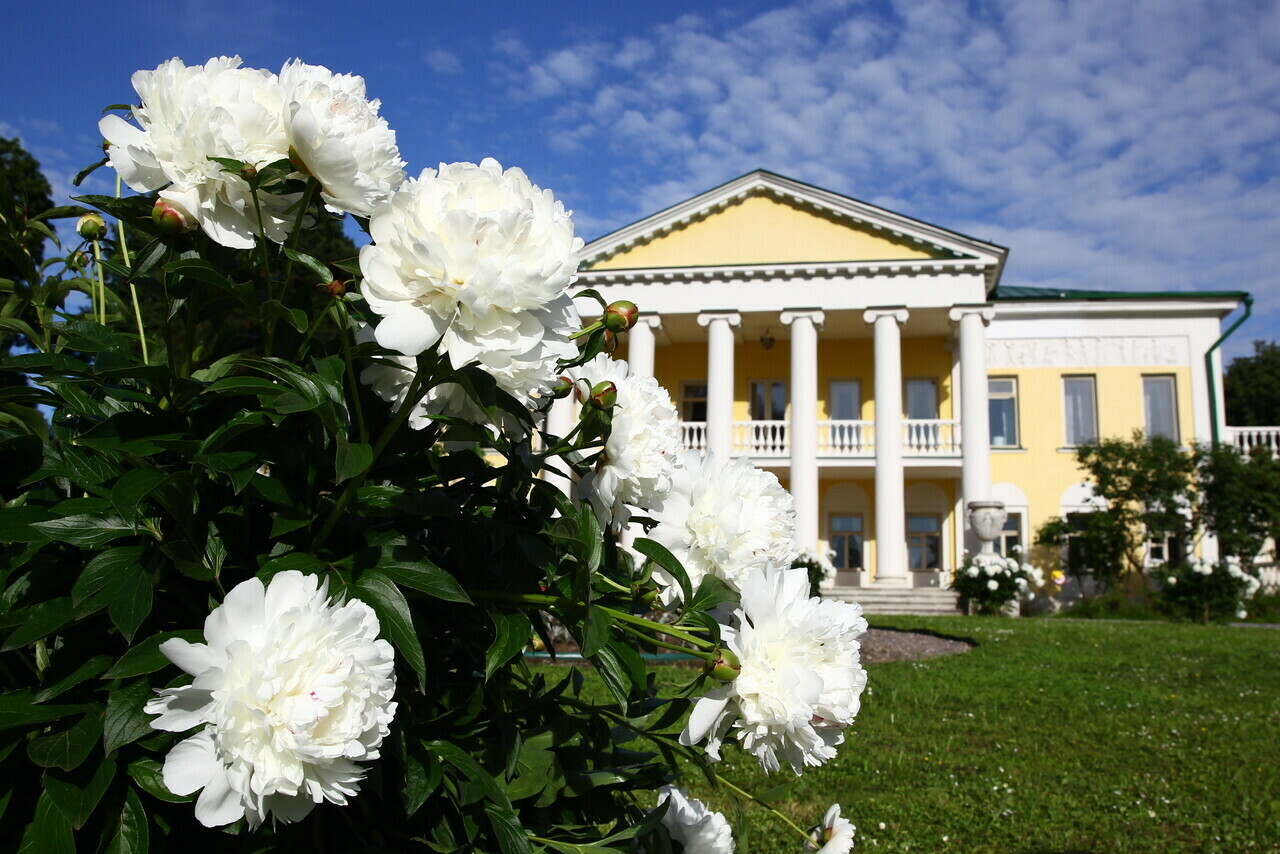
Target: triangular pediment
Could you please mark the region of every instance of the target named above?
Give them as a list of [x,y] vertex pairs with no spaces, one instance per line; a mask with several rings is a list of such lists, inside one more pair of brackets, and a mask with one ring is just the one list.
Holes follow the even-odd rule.
[[756,171],[595,240],[585,247],[582,269],[593,271],[747,267],[765,265],[841,264],[902,261],[920,264],[963,261],[984,266],[997,278],[1006,250],[860,201],[767,172]]

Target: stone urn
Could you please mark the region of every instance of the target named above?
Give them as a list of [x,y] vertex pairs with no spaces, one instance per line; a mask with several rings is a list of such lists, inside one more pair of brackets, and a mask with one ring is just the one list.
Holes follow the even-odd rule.
[[972,501],[968,503],[968,520],[970,528],[981,543],[979,556],[995,558],[994,542],[1001,532],[1008,516],[1002,501],[984,500],[982,501]]

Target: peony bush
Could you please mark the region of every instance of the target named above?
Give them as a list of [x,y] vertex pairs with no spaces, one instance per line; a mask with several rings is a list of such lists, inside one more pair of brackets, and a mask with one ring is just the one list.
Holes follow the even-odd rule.
[[[723,814],[678,788],[680,767],[701,768],[715,797],[758,802],[716,770],[724,749],[743,749],[771,773],[799,774],[836,756],[867,684],[856,639],[867,627],[857,605],[811,597],[806,569],[795,569],[794,505],[775,477],[742,459],[719,461],[683,450],[668,392],[607,355],[639,309],[572,288],[582,243],[564,206],[520,171],[494,162],[441,164],[408,179],[393,133],[360,77],[293,60],[275,73],[222,56],[191,67],[176,58],[133,77],[138,104],[101,120],[108,165],[134,194],[87,195],[30,219],[0,186],[0,247],[19,274],[3,281],[2,329],[23,338],[28,351],[0,360],[0,443],[8,463],[0,477],[0,806],[15,846],[25,850],[407,850],[501,852],[733,852],[733,827]],[[589,698],[577,668],[532,668],[522,653],[532,641],[552,651],[552,627],[572,638],[609,693],[604,703]],[[333,217],[350,216],[371,238],[356,257],[317,257],[298,250],[300,235]],[[836,805],[777,849],[848,853],[855,833]],[[642,655],[669,646],[703,662],[677,696],[657,696]],[[581,413],[566,436],[547,431],[547,410],[572,395]],[[64,254],[39,264],[26,252],[33,236],[49,238]],[[546,475],[571,476],[572,497]],[[61,243],[54,221],[75,221]]]
[[[988,615],[1004,614],[1019,597],[1029,596],[1046,585],[1043,571],[1031,564],[1020,560],[1022,549],[1014,545],[1008,558],[998,555],[966,554],[962,565],[951,581],[950,589],[959,593],[967,608],[973,613]],[[1060,574],[1055,573],[1054,583],[1061,583]]]
[[1156,597],[1163,610],[1174,616],[1206,623],[1216,620],[1242,620],[1247,618],[1249,603],[1261,588],[1261,580],[1243,569],[1239,559],[1231,556],[1215,564],[1195,555],[1189,555],[1184,560],[1153,568],[1150,573],[1156,592]]

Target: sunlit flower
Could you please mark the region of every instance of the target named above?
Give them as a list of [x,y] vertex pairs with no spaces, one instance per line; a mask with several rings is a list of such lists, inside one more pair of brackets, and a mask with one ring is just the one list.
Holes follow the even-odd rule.
[[626,362],[600,354],[590,362],[571,371],[571,377],[593,383],[612,382],[616,389],[616,402],[611,411],[611,430],[599,462],[593,471],[580,481],[580,490],[591,502],[602,522],[621,531],[630,517],[630,507],[649,510],[659,505],[670,491],[682,447],[679,420],[668,393],[653,377],[632,375]]
[[723,814],[712,811],[699,800],[688,798],[682,790],[667,784],[659,789],[658,806],[669,801],[669,806],[661,821],[671,840],[682,846],[684,854],[731,854],[736,849],[731,828]]
[[[667,548],[681,561],[695,590],[706,575],[716,575],[735,590],[741,590],[749,575],[768,566],[790,567],[796,555],[794,540],[795,514],[793,497],[782,488],[774,474],[755,468],[747,457],[738,458],[721,467],[711,454],[687,451],[682,454],[683,468],[676,471],[671,492],[651,515],[658,523],[649,535]],[[669,606],[680,594],[673,579],[658,571],[659,581],[668,585],[663,602]]]
[[479,166],[471,163],[443,164],[405,182],[369,219],[373,243],[361,248],[362,291],[372,310],[383,317],[376,330],[378,343],[406,355],[417,355],[439,342],[456,369],[477,360],[485,370],[510,361],[543,362],[549,354],[569,359],[577,348],[558,332],[569,332],[560,321],[573,311],[565,290],[575,277],[582,240],[575,237],[571,217],[550,191],[534,186],[520,169],[503,170],[496,160],[486,159]]
[[988,590],[995,591],[999,588],[999,583],[994,579],[990,579],[987,583]]
[[278,77],[283,93],[285,128],[291,160],[320,183],[322,197],[331,210],[367,216],[403,182],[405,175],[394,132],[379,114],[380,101],[366,99],[364,78],[356,75],[331,73],[326,67],[309,65],[296,59],[285,64]]
[[813,851],[817,854],[849,854],[853,847],[856,829],[850,820],[841,817],[841,807],[837,804],[833,804],[826,813],[822,824],[813,835],[809,844],[805,846],[805,851]]
[[160,191],[159,196],[183,217],[196,222],[216,243],[233,248],[251,248],[259,229],[259,208],[266,238],[283,243],[293,222],[288,210],[298,196],[259,193],[257,209],[247,179],[209,158],[229,158],[259,169],[288,157],[283,98],[276,76],[264,70],[240,68],[240,57],[217,57],[200,66],[186,66],[180,59],[171,59],[152,71],[136,71],[131,81],[142,103],[132,111],[137,127],[112,113],[99,122],[100,133],[109,142],[109,162],[129,187],[139,192]]
[[718,761],[722,739],[732,737],[757,758],[765,772],[773,773],[786,762],[798,775],[805,766],[818,766],[831,759],[858,711],[867,676],[860,663],[858,637],[868,628],[859,605],[809,596],[808,574],[801,570],[771,568],[751,573],[742,587],[741,607],[734,613],[732,624],[721,629],[724,642],[741,664],[737,679],[715,688],[698,700],[680,737],[684,745],[706,742],[706,753]]
[[287,570],[274,576],[267,587],[255,577],[236,586],[204,622],[205,643],[193,644],[174,637],[159,647],[172,662],[196,678],[191,685],[164,689],[144,707],[156,729],[178,732],[201,726],[200,732],[176,745],[167,755],[163,771],[164,785],[177,796],[203,789],[194,807],[197,819],[208,828],[229,824],[243,817],[254,827],[270,815],[282,822],[298,821],[323,801],[345,805],[357,792],[365,771],[359,763],[377,759],[396,709],[393,649],[387,641],[378,639],[379,623],[371,608],[357,599],[338,605],[327,600],[327,585],[316,576]]

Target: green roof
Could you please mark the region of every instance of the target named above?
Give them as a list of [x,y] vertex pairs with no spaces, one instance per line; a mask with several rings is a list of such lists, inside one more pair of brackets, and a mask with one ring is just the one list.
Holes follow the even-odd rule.
[[1046,288],[999,285],[990,294],[991,301],[1075,301],[1162,300],[1185,299],[1243,299],[1250,295],[1243,291],[1112,291],[1058,288]]

